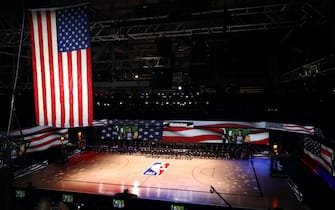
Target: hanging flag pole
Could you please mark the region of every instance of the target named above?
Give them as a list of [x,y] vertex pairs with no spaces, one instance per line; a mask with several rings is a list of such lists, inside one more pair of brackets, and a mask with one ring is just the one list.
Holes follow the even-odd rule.
[[14,79],[13,87],[10,104],[10,112],[8,124],[7,131],[7,136],[9,136],[12,124],[13,118],[14,113],[15,115],[15,96],[17,84],[19,70],[20,64],[21,53],[23,38],[24,31],[25,15],[24,9],[23,8],[23,13],[21,30],[20,35],[19,46],[17,58],[16,69]]
[[4,140],[3,151],[1,163],[2,172],[4,175],[4,177],[9,176],[8,180],[6,180],[6,184],[3,185],[3,193],[0,193],[1,195],[0,201],[4,210],[9,210],[14,208],[15,202],[15,198],[14,177],[12,160],[11,151],[17,145],[13,145],[13,141],[10,138],[10,131],[12,127],[14,115],[17,121],[18,120],[15,111],[15,97],[17,84],[20,65],[21,52],[23,39],[24,29],[25,18],[24,5],[22,7],[23,12],[22,13],[22,23],[20,35],[19,46],[17,57],[16,67],[13,84],[13,88],[11,97],[10,102],[10,110],[8,124],[7,128],[6,137]]

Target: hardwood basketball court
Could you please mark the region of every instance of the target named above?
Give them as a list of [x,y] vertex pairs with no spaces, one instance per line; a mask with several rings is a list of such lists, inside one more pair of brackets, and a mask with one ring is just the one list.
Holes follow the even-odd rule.
[[[126,190],[137,195],[139,199],[160,200],[175,202],[211,205],[227,207],[225,200],[233,207],[243,208],[264,209],[280,207],[286,210],[290,209],[295,210],[304,209],[298,201],[289,187],[286,178],[270,177],[270,160],[266,158],[254,158],[246,160],[215,159],[203,158],[178,158],[167,156],[149,156],[134,154],[119,154],[95,152],[86,152],[75,156],[62,164],[51,163],[45,168],[31,174],[15,179],[16,187],[24,188],[30,184],[37,189],[44,189],[58,191],[64,191],[113,196]],[[220,196],[209,191],[212,185]]]

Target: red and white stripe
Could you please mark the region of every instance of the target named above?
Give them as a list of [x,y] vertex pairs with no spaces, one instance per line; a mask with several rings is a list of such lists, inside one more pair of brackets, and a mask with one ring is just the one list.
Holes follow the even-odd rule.
[[[30,141],[29,147],[27,148],[27,152],[30,153],[32,152],[43,151],[52,147],[59,146],[63,144],[67,144],[68,142],[68,129],[60,129],[56,131],[51,131],[43,133],[25,137],[25,141]],[[61,137],[64,137],[64,142],[60,141]]]
[[269,140],[270,140],[269,136],[269,132],[265,130],[261,129],[259,130],[252,130],[249,135],[249,143],[252,144],[261,144],[265,145],[269,144]]
[[332,161],[334,157],[334,151],[330,148],[322,144],[321,145],[321,150],[319,155],[313,154],[314,153],[308,150],[309,149],[304,148],[304,152],[314,163],[315,164],[323,167],[327,172],[331,174],[333,169],[333,165]]
[[[170,142],[180,142],[203,143],[223,143],[223,127],[218,127],[202,126],[190,128],[191,127],[172,127],[166,126],[163,130],[162,140]],[[248,143],[255,144],[269,144],[269,134],[267,130],[261,129],[251,129],[249,134],[250,140]]]
[[[17,130],[10,132],[10,136],[14,137],[15,138],[22,138],[23,136],[24,141],[29,142],[27,150],[28,154],[29,153],[46,150],[52,147],[59,146],[68,143],[69,134],[68,133],[68,129],[66,128],[58,128],[43,126],[37,126],[35,127],[22,129],[21,131]],[[60,137],[64,137],[64,141],[62,142]]]
[[332,161],[334,157],[334,153],[333,149],[330,148],[322,144],[321,147],[321,157],[327,166],[326,167],[332,168],[333,167],[333,163]]
[[178,120],[172,120],[168,121],[168,120],[163,122],[167,125],[171,122],[177,123],[180,122],[187,122],[192,123],[193,127],[204,127],[202,126],[210,127],[229,128],[265,128],[266,124],[267,123],[263,121],[259,122],[255,122],[237,121],[200,121]]
[[34,127],[25,128],[18,130],[20,129],[14,130],[13,129],[10,133],[10,136],[17,137],[30,135],[34,134],[39,133],[47,132],[48,131],[56,129],[49,126],[36,126]]
[[306,125],[301,125],[286,123],[281,123],[265,122],[266,126],[265,128],[272,130],[276,130],[289,132],[306,134],[313,135],[314,135],[315,130],[314,126]]
[[314,133],[314,127],[312,126],[305,126],[293,124],[282,124],[282,128],[286,131],[300,133],[306,134],[310,134],[313,135]]
[[191,142],[196,143],[194,142],[211,143],[222,143],[222,128],[208,127],[195,128],[175,127],[165,127],[163,131],[163,133],[162,137],[163,141],[176,142]]

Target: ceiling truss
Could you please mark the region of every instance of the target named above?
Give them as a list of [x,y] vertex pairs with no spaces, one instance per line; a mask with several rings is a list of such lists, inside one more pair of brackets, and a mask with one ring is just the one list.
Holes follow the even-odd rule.
[[[236,8],[219,10],[213,10],[202,12],[195,12],[174,17],[167,15],[140,18],[118,19],[103,21],[96,21],[91,23],[91,42],[115,42],[127,40],[138,40],[153,39],[161,37],[187,37],[201,35],[219,34],[229,32],[233,32],[254,31],[276,29],[284,27],[291,27],[299,24],[302,19],[303,12],[294,10],[290,11],[285,11],[285,4],[278,4],[274,5],[268,5],[253,7]],[[20,32],[20,25],[17,20],[5,19],[0,19],[0,48],[16,46],[19,44]],[[23,38],[23,46],[28,46],[30,43],[28,26],[25,28]],[[19,27],[8,28],[3,26],[8,25],[8,21]]]

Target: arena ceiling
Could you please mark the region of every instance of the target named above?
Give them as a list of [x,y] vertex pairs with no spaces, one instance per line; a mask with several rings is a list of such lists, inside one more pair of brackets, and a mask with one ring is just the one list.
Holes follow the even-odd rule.
[[[83,3],[88,3],[90,20],[93,74],[95,93],[149,91],[179,91],[178,87],[190,90],[199,90],[209,93],[216,92],[232,94],[263,94],[267,96],[290,93],[308,95],[332,94],[334,90],[333,80],[335,39],[334,4],[332,0],[310,1],[290,0],[272,0],[268,1],[254,0],[213,0],[199,1],[185,0],[181,1],[173,0],[117,0],[109,1],[105,0],[77,1],[73,0],[23,1],[13,0],[8,5],[1,8],[0,19],[0,79],[1,95],[11,90],[16,65],[20,66],[18,89],[31,91],[31,64],[29,30],[27,19],[23,19],[23,11],[27,12],[27,8],[52,7]],[[275,109],[277,100],[270,98],[262,98],[269,103],[264,108]],[[22,46],[19,62],[18,59],[19,46]],[[23,27],[22,41],[20,32]],[[316,100],[328,100],[324,98]]]

